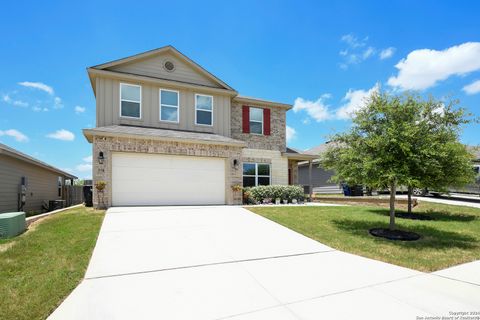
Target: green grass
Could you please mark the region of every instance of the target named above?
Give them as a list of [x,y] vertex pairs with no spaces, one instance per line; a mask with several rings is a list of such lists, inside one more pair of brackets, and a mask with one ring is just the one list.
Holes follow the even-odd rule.
[[5,320],[10,319],[45,319],[79,283],[83,277],[96,241],[99,230],[104,216],[103,212],[81,207],[62,212],[34,223],[27,232],[18,237],[0,241],[0,318]]
[[252,211],[331,247],[343,251],[422,271],[434,271],[455,265],[480,259],[480,209],[460,206],[453,206],[430,203],[421,203],[414,209],[414,213],[420,213],[431,217],[435,220],[415,220],[396,218],[398,229],[413,231],[423,236],[420,240],[409,242],[393,241],[374,237],[368,234],[368,229],[376,227],[388,227],[388,209],[380,207],[357,206],[339,207],[261,207],[248,208]]

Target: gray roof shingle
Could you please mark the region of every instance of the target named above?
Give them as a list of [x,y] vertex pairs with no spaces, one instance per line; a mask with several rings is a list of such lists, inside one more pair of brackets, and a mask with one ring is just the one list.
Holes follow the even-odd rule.
[[233,145],[244,146],[246,142],[215,134],[166,129],[121,125],[111,125],[113,126],[108,126],[89,129],[84,129],[83,131],[88,140],[91,141],[90,137],[94,135],[121,136],[136,136],[140,137],[164,140],[191,141],[202,143],[226,145]]

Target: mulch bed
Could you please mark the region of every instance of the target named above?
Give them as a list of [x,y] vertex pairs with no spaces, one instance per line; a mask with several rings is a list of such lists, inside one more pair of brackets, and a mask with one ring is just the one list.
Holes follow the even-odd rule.
[[403,241],[414,241],[420,239],[421,236],[419,234],[412,232],[400,230],[391,230],[387,228],[373,228],[369,230],[369,232],[372,236],[385,238],[390,240]]

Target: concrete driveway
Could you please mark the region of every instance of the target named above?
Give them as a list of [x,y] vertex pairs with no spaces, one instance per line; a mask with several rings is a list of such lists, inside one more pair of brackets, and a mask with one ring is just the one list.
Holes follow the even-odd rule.
[[[478,264],[473,264],[463,269],[427,274],[337,251],[239,207],[222,206],[218,207],[169,207],[113,208],[108,210],[85,279],[49,318],[54,319],[244,319],[418,319],[417,316],[448,316],[449,312],[480,311],[480,284]],[[457,274],[464,274],[466,269],[474,276],[459,278]]]

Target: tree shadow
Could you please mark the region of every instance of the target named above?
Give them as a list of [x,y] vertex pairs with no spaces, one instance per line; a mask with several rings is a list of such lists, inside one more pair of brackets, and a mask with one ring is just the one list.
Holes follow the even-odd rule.
[[374,221],[360,221],[345,219],[342,220],[333,220],[332,222],[338,229],[363,238],[369,238],[378,241],[386,241],[391,244],[406,247],[419,248],[417,249],[428,248],[435,248],[439,249],[454,248],[469,249],[478,247],[478,240],[474,237],[454,232],[441,230],[423,225],[419,225],[412,227],[405,228],[398,225],[398,229],[414,232],[420,234],[421,238],[415,241],[397,241],[376,237],[369,234],[369,230],[373,228],[388,228],[388,224]]
[[[409,217],[407,212],[402,210],[396,210],[396,218],[402,219],[421,220],[445,221],[466,222],[475,220],[478,216],[466,214],[453,214],[449,212],[443,211],[439,211],[429,210],[422,212],[412,212],[414,217]],[[389,217],[389,210],[385,209],[371,209],[370,212],[380,215]]]

